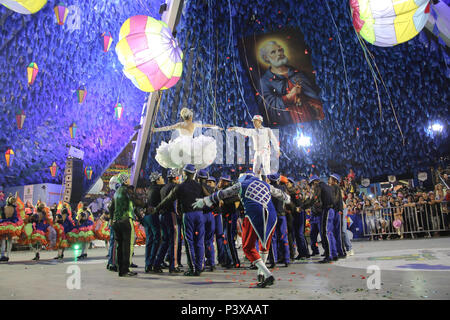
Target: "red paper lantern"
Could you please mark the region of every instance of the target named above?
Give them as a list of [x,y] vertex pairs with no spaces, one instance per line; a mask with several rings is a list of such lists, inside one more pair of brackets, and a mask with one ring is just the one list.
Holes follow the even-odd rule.
[[22,129],[23,127],[24,121],[26,117],[24,111],[22,110],[18,110],[16,113],[16,120],[18,129]]

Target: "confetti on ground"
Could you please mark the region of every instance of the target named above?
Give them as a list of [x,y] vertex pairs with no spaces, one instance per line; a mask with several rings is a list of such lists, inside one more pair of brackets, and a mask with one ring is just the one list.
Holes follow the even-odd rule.
[[316,276],[320,276],[320,273],[317,273]]
[[294,280],[290,279],[289,278],[289,282],[292,282]]
[[352,277],[356,277],[356,275],[352,275]]
[[365,276],[361,276],[361,279],[366,279],[366,277]]
[[296,274],[296,272],[291,272],[288,274]]

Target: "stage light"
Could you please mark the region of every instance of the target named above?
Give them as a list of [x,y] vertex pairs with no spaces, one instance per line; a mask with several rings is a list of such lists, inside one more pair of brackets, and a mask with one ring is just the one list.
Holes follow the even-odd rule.
[[443,125],[442,125],[438,123],[434,123],[431,127],[432,130],[436,132],[442,132],[443,130]]
[[297,143],[299,147],[310,147],[311,145],[311,137],[305,136],[301,132],[300,137],[297,138]]

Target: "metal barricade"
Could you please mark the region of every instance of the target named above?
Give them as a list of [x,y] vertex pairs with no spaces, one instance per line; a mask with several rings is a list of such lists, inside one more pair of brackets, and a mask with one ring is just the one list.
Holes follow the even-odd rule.
[[363,228],[364,236],[374,237],[375,236],[379,237],[385,235],[389,236],[395,234],[402,236],[405,234],[411,234],[413,238],[415,233],[423,233],[427,236],[434,232],[450,231],[450,216],[448,210],[447,202],[442,202],[433,204],[427,203],[422,203],[407,204],[396,207],[367,207],[363,209],[361,213],[363,222]]

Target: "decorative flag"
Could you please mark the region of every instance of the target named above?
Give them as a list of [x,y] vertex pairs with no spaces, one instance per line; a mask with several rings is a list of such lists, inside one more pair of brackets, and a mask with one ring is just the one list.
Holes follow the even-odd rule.
[[57,21],[59,25],[63,25],[64,24],[66,19],[69,12],[69,10],[63,2],[60,3],[54,7],[54,11],[56,16]]
[[38,67],[36,63],[34,62],[33,62],[29,64],[27,68],[27,74],[28,84],[31,85],[33,84],[36,78],[38,71]]
[[84,87],[80,87],[77,91],[78,103],[80,104],[84,102],[87,92],[85,88]]
[[178,44],[177,40],[173,37],[172,32],[165,22],[143,15],[137,15],[126,20],[120,29],[119,40],[115,48],[115,50],[122,65],[124,74],[131,80],[136,87],[145,92],[153,92],[159,90],[165,90],[175,85],[181,77],[183,67],[182,62],[183,54]]
[[42,7],[46,4],[47,0],[0,0],[0,3],[9,9],[21,14],[33,14],[37,12],[42,9]]
[[49,167],[51,175],[53,176],[51,177],[55,177],[57,172],[58,166],[57,168],[56,162],[52,162],[54,163]]
[[93,167],[89,166],[87,167],[86,167],[84,171],[85,173],[86,178],[89,180],[91,180],[92,176],[93,173],[92,168]]
[[123,112],[123,108],[121,104],[119,103],[117,103],[114,108],[115,114],[115,118],[119,120],[121,119]]
[[73,124],[69,127],[70,133],[70,135],[72,139],[75,137],[77,127],[75,123],[71,123]]
[[108,32],[108,35],[105,31],[102,35],[103,39],[103,50],[104,52],[108,52],[113,41],[113,39],[110,32]]
[[13,150],[12,149],[8,149],[5,153],[5,156],[7,167],[10,167],[12,165],[14,158],[15,155]]
[[18,110],[16,113],[16,120],[18,129],[22,129],[23,127],[24,121],[26,117],[24,111],[22,110]]

